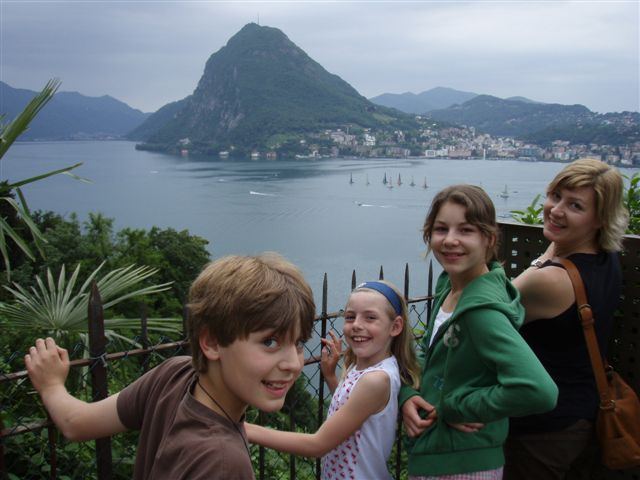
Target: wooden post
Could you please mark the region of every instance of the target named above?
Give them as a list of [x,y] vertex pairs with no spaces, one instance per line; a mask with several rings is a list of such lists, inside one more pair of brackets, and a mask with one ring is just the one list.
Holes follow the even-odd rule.
[[[88,308],[89,346],[91,361],[90,367],[93,402],[98,401],[108,397],[106,353],[106,340],[104,330],[104,317],[102,303],[95,280],[92,284]],[[112,458],[110,437],[95,440],[96,450],[97,475],[99,480],[107,480],[112,478]]]

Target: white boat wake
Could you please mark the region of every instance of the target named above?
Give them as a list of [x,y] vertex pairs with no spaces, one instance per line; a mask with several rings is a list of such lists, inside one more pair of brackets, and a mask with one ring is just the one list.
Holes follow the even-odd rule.
[[274,194],[258,192],[254,191],[250,191],[249,194],[251,195],[268,196],[275,197],[276,195]]
[[368,204],[361,202],[355,201],[354,203],[358,206],[363,207],[367,207],[386,208],[393,208],[393,206],[391,205],[382,205]]

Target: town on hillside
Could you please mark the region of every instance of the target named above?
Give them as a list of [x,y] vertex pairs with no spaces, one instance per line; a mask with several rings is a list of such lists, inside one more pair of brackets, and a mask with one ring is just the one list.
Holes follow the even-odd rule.
[[[426,117],[415,116],[421,128],[411,131],[394,130],[388,131],[363,128],[347,125],[343,128],[328,129],[321,132],[302,135],[296,142],[276,143],[263,150],[254,149],[248,153],[252,159],[266,158],[293,157],[300,159],[314,159],[344,157],[429,158],[473,159],[515,159],[533,161],[557,161],[566,162],[585,157],[598,158],[610,164],[621,166],[640,166],[640,141],[622,146],[596,143],[572,143],[566,140],[555,140],[544,146],[505,136],[498,136],[477,132],[475,127],[444,125]],[[244,154],[232,148],[218,152],[221,159]],[[188,155],[190,148],[190,140],[186,138],[180,141],[182,155]]]

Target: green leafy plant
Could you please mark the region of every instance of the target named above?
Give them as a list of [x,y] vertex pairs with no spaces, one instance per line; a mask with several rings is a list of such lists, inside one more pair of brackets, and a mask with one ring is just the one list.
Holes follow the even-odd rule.
[[[78,162],[77,164],[12,183],[4,182],[0,183],[0,203],[7,204],[17,217],[18,223],[26,228],[33,238],[35,246],[39,253],[43,255],[42,245],[46,240],[32,219],[29,210],[26,200],[20,187],[57,174],[68,174],[77,179],[84,180],[69,172],[83,164]],[[12,122],[4,123],[4,115],[0,116],[0,160],[18,137],[28,129],[29,125],[39,112],[54,96],[60,84],[59,79],[51,79],[40,93],[34,97],[19,115]],[[10,278],[11,269],[8,239],[12,240],[15,245],[31,260],[35,260],[35,255],[16,226],[11,224],[8,216],[4,212],[0,217],[0,253],[4,261],[7,278]],[[19,201],[17,201],[11,193],[13,189],[17,194]]]
[[627,233],[640,234],[640,173],[634,173],[631,177],[623,175],[628,182],[628,186],[625,187],[624,198],[624,203],[629,213],[629,222],[627,230]]
[[[14,297],[14,303],[0,303],[0,313],[12,328],[41,331],[58,339],[78,335],[82,338],[88,328],[87,319],[91,285],[105,262],[93,271],[76,292],[75,288],[80,268],[79,264],[68,279],[63,265],[56,280],[48,267],[45,280],[35,276],[36,285],[26,288],[14,282],[12,286],[4,286]],[[110,271],[96,282],[105,310],[129,298],[147,295],[167,290],[172,282],[148,286],[132,290],[132,288],[157,272],[157,270],[146,266],[138,267],[132,265]],[[139,319],[113,318],[104,320],[108,336],[132,343],[130,339],[116,333],[115,330],[132,329],[139,326]],[[181,319],[148,319],[148,328],[158,331],[175,332],[181,330]]]
[[541,195],[537,194],[529,205],[523,210],[511,210],[510,212],[513,218],[517,221],[524,224],[533,225],[537,225],[542,224],[542,220],[543,204],[539,202]]

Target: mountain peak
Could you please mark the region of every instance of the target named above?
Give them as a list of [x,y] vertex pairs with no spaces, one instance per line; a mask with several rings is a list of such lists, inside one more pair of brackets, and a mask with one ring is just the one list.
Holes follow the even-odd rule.
[[[368,128],[380,126],[383,121],[374,114],[386,110],[372,104],[341,78],[328,72],[296,45],[280,29],[249,23],[207,60],[204,72],[193,94],[171,110],[171,118],[163,117],[162,126],[146,137],[149,143],[168,150],[175,149],[181,139],[189,138],[191,143],[204,151],[226,150],[239,145],[249,148],[273,148],[285,138],[290,139],[303,134],[331,128],[341,128],[346,124]],[[392,123],[399,115],[387,112],[389,118],[384,121]],[[151,117],[148,123],[157,122],[157,118]]]
[[400,94],[396,94],[386,93],[370,99],[373,102],[380,105],[397,109],[406,113],[423,114],[430,111],[449,107],[455,104],[460,104],[476,96],[478,94],[456,90],[451,88],[438,86],[429,90],[424,91],[418,94],[407,92]]
[[255,42],[278,41],[290,42],[287,36],[280,30],[274,27],[262,26],[255,23],[249,23],[240,30],[227,41],[227,47],[232,46],[237,43],[241,43],[250,42],[255,43],[256,47],[261,45]]

